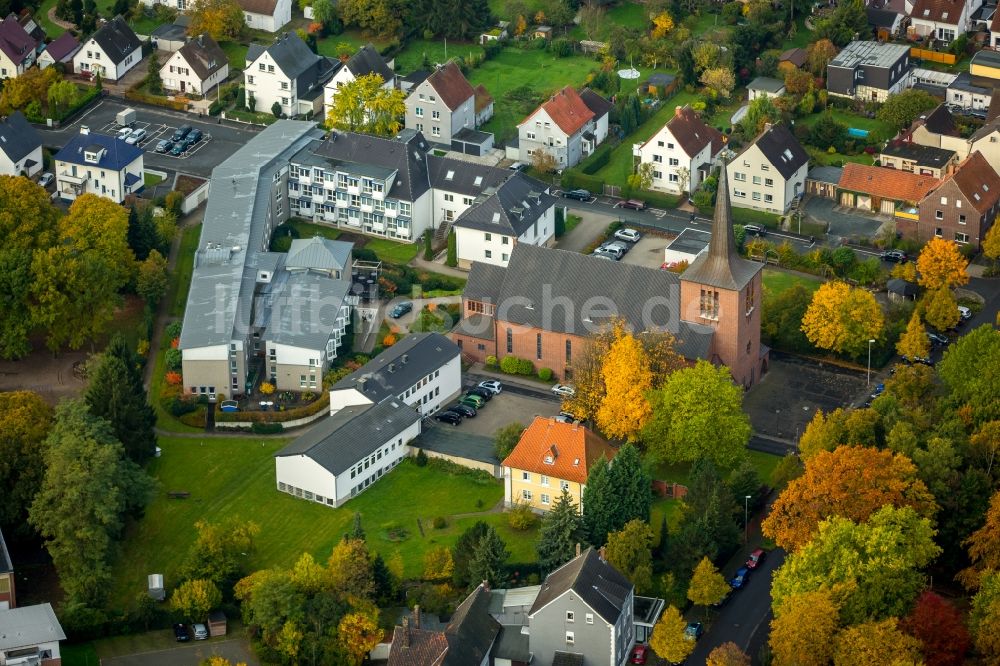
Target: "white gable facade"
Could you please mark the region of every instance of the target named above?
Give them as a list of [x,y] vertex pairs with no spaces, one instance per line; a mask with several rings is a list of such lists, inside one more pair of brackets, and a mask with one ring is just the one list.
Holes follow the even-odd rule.
[[202,79],[186,60],[180,51],[175,51],[161,68],[160,73],[164,88],[171,91],[183,93],[192,93],[203,95],[227,79],[229,71],[228,61],[206,78]]

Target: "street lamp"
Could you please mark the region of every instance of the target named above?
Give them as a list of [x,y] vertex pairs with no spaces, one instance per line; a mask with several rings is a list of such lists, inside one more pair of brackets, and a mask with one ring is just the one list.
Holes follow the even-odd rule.
[[871,363],[871,353],[872,345],[877,341],[874,339],[868,339],[868,355],[867,378],[867,384],[870,388]]
[[753,496],[749,495],[745,495],[745,509],[744,532],[744,544],[748,543],[748,505],[749,499]]

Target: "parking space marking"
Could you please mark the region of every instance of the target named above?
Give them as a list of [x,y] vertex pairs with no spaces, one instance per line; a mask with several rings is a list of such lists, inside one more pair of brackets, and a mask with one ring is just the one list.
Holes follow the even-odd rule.
[[[160,140],[169,139],[177,128],[166,124],[160,123],[155,124],[143,121],[137,121],[133,124],[132,129],[143,129],[147,131],[147,137],[137,145],[151,152],[155,152],[155,146]],[[212,140],[211,133],[204,132],[201,139],[193,146],[179,155],[174,155],[168,152],[156,153],[165,157],[181,160],[193,156]],[[117,136],[120,129],[124,127],[114,121],[110,121],[102,126],[98,131],[109,136]]]
[[661,209],[648,209],[648,212],[658,218],[662,218],[666,216],[667,212]]

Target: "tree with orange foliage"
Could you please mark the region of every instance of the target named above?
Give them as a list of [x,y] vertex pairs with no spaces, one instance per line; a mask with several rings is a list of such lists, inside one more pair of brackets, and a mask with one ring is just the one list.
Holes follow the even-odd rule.
[[750,658],[734,643],[730,641],[722,644],[714,649],[707,657],[706,662],[706,666],[750,666],[751,662]]
[[889,451],[863,447],[842,446],[831,452],[823,451],[806,461],[803,475],[792,481],[775,502],[769,515],[762,524],[763,533],[785,549],[793,551],[805,546],[814,536],[821,521],[837,516],[860,522],[865,520],[883,506],[912,507],[923,517],[932,517],[937,509],[933,496],[917,475],[917,469],[909,458]]
[[803,318],[801,328],[810,342],[820,348],[856,356],[868,348],[868,339],[877,339],[881,336],[884,325],[884,317],[881,307],[870,292],[838,281],[825,283],[814,293],[812,300]]
[[927,590],[922,593],[910,614],[901,622],[900,629],[921,641],[925,666],[959,666],[964,663],[965,656],[971,644],[971,638],[962,614],[955,606],[931,591]]
[[608,437],[633,440],[650,419],[652,411],[646,393],[653,387],[653,374],[650,368],[649,357],[639,341],[631,335],[624,335],[612,344],[603,360],[602,371],[606,394],[596,414],[596,424]]
[[958,578],[968,590],[979,588],[979,580],[982,573],[988,571],[1000,571],[1000,490],[992,496],[986,515],[984,524],[969,536],[964,545],[968,546],[968,553],[971,566],[959,573]]
[[168,385],[174,386],[181,385],[183,380],[182,375],[179,373],[174,371],[166,372],[165,379]]
[[916,266],[919,276],[919,284],[930,290],[934,290],[942,287],[949,288],[967,283],[969,278],[966,272],[968,261],[960,254],[957,243],[936,237],[926,244],[917,259]]
[[384,337],[382,342],[384,347],[389,347],[395,344],[398,340],[397,336],[393,333],[389,333]]

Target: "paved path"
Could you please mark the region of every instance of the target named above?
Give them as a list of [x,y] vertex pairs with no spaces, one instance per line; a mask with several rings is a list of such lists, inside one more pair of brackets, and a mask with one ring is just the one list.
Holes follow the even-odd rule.
[[447,266],[443,262],[435,261],[428,261],[422,258],[422,252],[409,263],[416,268],[427,270],[446,275],[463,279],[468,279],[469,272],[460,269]]
[[[380,310],[384,315],[384,320],[399,333],[404,335],[410,332],[410,327],[416,320],[423,308],[429,304],[441,305],[460,304],[462,299],[461,295],[448,296],[428,298],[394,299],[387,304],[384,309]],[[414,305],[411,312],[397,319],[388,318],[388,313],[392,308],[394,303],[402,302],[410,302]],[[452,321],[450,315],[442,308],[437,308],[436,313],[444,322],[448,331],[458,322]]]
[[55,24],[67,30],[75,30],[76,28],[75,24],[58,18],[56,15],[56,7],[54,6],[48,10],[47,14],[50,21]]

